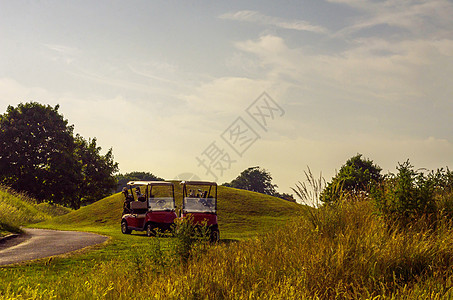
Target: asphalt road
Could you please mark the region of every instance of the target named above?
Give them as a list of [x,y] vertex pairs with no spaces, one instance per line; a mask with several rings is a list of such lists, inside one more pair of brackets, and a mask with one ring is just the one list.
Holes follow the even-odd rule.
[[25,234],[15,238],[4,241],[0,244],[0,265],[5,265],[43,258],[66,253],[104,242],[109,238],[92,233],[72,231],[63,231],[40,229],[25,229]]

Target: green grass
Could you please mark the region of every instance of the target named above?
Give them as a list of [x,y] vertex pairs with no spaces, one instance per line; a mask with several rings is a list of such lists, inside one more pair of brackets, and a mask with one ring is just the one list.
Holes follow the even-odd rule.
[[55,216],[67,214],[71,210],[57,205],[52,205],[45,203],[37,204],[35,200],[23,194],[17,193],[4,187],[0,186],[0,237],[11,233],[15,233],[20,232],[19,226],[36,223],[50,219]]
[[[98,232],[112,238],[104,244],[82,250],[75,254],[32,262],[22,265],[0,268],[0,299],[258,299],[453,299],[453,222],[448,218],[439,219],[435,226],[422,221],[403,228],[387,224],[375,211],[372,202],[363,197],[346,199],[338,205],[313,209],[307,214],[306,207],[258,194],[222,187],[219,191],[219,215],[221,234],[229,237],[214,245],[199,243],[191,250],[191,259],[183,264],[177,254],[178,240],[170,237],[148,238],[142,233],[122,235],[119,226],[122,199],[120,195],[114,195],[87,207],[39,224],[44,227]],[[445,201],[453,201],[451,194]]]
[[[90,205],[64,215],[51,218],[45,217],[43,222],[29,226],[43,228],[88,231],[110,236],[110,240],[103,245],[94,246],[69,255],[35,261],[21,265],[0,268],[0,299],[18,296],[48,299],[55,295],[60,299],[67,298],[89,299],[102,298],[104,294],[113,299],[118,296],[98,290],[100,282],[112,275],[129,276],[136,277],[151,271],[156,275],[166,272],[166,265],[170,269],[179,268],[175,239],[170,237],[154,238],[147,238],[143,232],[134,232],[130,235],[121,234],[120,227],[123,199],[122,194],[115,194]],[[299,215],[303,209],[301,205],[258,193],[223,187],[219,187],[218,217],[222,240],[219,244],[228,247],[232,240],[240,240],[261,235],[271,231]],[[176,184],[175,189],[177,200],[181,202],[181,187]],[[135,293],[131,290],[130,296]],[[54,284],[60,282],[59,286]]]
[[[277,226],[282,225],[291,219],[301,214],[303,208],[301,205],[263,194],[220,186],[218,192],[218,217],[219,227],[221,231],[221,238],[226,239],[241,239],[250,237],[263,232],[267,232]],[[95,232],[97,227],[111,227],[119,230],[119,226],[122,213],[122,208],[124,197],[120,192],[90,205],[62,216],[49,219],[42,223],[35,225],[44,228],[75,230],[88,227],[93,227]],[[181,207],[182,192],[179,184],[175,184],[175,196],[177,200],[177,206]]]

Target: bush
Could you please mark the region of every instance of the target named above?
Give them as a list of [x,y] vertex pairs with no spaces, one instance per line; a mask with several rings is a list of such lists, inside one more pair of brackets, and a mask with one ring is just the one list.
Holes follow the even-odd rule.
[[380,186],[373,189],[372,196],[379,211],[389,220],[396,221],[402,225],[406,225],[410,222],[420,218],[423,216],[428,216],[436,211],[435,196],[436,178],[432,173],[426,176],[421,172],[413,170],[413,167],[408,160],[397,167],[398,175],[389,175]]
[[175,241],[173,244],[173,252],[176,257],[185,265],[189,260],[192,257],[206,245],[209,240],[210,235],[210,231],[206,224],[201,226],[197,225],[194,225],[193,217],[189,214],[188,216],[182,219],[178,219],[175,221],[176,227],[174,231]]

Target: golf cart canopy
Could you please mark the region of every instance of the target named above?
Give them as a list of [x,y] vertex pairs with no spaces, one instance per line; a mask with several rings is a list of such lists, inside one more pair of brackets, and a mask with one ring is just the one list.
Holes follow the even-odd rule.
[[130,186],[133,185],[145,185],[162,186],[169,186],[173,184],[171,182],[159,181],[131,181],[126,184]]
[[182,181],[181,183],[183,186],[183,201],[182,206],[183,214],[188,213],[205,213],[216,214],[217,208],[217,182],[201,181]]
[[216,182],[200,181],[182,181],[181,184],[190,185],[203,185],[212,186],[216,186],[217,184]]

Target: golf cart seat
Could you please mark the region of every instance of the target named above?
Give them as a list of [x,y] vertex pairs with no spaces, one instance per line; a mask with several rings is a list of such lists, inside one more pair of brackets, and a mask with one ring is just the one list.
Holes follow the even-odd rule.
[[146,210],[148,209],[147,202],[138,201],[134,201],[130,203],[130,206],[132,210],[144,210],[142,209]]

